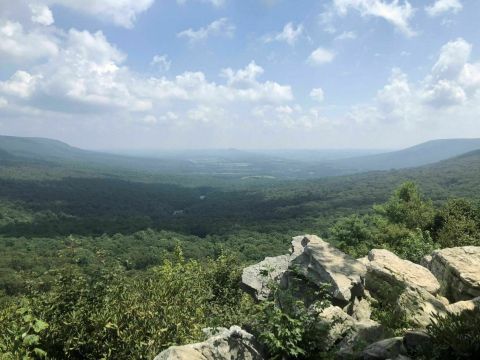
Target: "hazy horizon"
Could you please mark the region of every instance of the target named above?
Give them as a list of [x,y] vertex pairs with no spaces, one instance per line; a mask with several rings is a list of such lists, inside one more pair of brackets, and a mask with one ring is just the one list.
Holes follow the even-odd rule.
[[335,0],[294,2],[285,0],[127,0],[119,2],[104,0],[82,2],[71,0],[19,0],[0,4],[0,134],[54,138],[81,148],[98,150],[123,149],[150,151],[156,149],[401,149],[433,139],[480,137],[480,29],[477,24],[480,2],[457,0]]

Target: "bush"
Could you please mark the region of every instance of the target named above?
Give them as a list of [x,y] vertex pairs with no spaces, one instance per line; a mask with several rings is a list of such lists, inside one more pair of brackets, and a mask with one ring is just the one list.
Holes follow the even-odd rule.
[[247,297],[238,289],[240,269],[230,257],[221,255],[217,260],[207,260],[203,263],[185,260],[177,248],[176,261],[166,261],[160,266],[138,276],[131,276],[115,268],[108,269],[91,278],[74,268],[62,269],[56,276],[51,290],[45,293],[38,293],[29,300],[29,322],[40,320],[49,327],[42,330],[41,335],[32,333],[29,344],[18,345],[18,341],[28,329],[39,329],[35,325],[21,324],[18,316],[11,316],[25,307],[20,302],[0,311],[0,319],[3,328],[0,340],[0,358],[6,354],[29,354],[37,348],[47,353],[49,359],[150,359],[167,347],[202,340],[202,328],[220,325],[225,326],[242,323],[242,309],[252,307],[251,303],[242,307]]
[[465,311],[459,314],[451,314],[444,316],[436,316],[434,320],[428,327],[427,330],[434,344],[434,353],[431,358],[436,359],[466,360],[467,359],[480,359],[480,311],[478,310]]
[[[253,333],[265,348],[269,359],[326,359],[331,355],[327,350],[327,338],[329,326],[318,319],[319,313],[330,304],[326,287],[307,289],[303,287],[300,293],[294,284],[300,284],[303,279],[293,272],[289,284],[293,286],[288,289],[282,289],[277,285],[272,285],[271,298],[256,305],[250,316],[250,325]],[[303,295],[301,299],[294,295],[299,293]],[[310,299],[316,299],[312,304]]]

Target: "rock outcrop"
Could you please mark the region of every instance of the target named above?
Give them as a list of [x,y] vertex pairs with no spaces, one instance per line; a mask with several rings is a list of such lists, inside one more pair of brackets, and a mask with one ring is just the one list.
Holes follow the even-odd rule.
[[[363,264],[314,235],[305,235],[302,240],[305,245],[302,254],[292,259],[290,267],[295,267],[297,271],[301,272],[308,280],[317,285],[330,284],[333,298],[342,301],[349,302],[355,297],[362,297],[364,289],[364,280],[366,272],[366,268]],[[294,238],[294,242],[299,240]]]
[[450,248],[434,251],[430,257],[425,257],[422,262],[435,276],[441,285],[441,293],[451,301],[457,301],[468,300],[480,296],[480,247],[469,246]]
[[471,300],[460,301],[449,305],[446,308],[447,312],[454,314],[459,314],[465,311],[470,311],[478,309],[480,309],[480,297],[478,297]]
[[247,267],[243,270],[242,277],[242,285],[245,290],[258,300],[263,300],[267,299],[270,293],[272,283],[279,283],[282,277],[289,267],[290,261],[290,255],[281,255],[283,256],[272,257],[268,257],[259,263]]
[[389,303],[399,316],[420,327],[426,327],[430,322],[432,314],[442,314],[446,312],[445,305],[442,300],[433,295],[438,293],[440,289],[440,284],[429,270],[419,265],[400,258],[394,254],[386,250],[375,249],[370,251],[368,256],[367,271],[365,283],[366,289],[371,293],[374,298],[379,299],[384,302]]
[[446,314],[446,306],[441,300],[435,297],[422,288],[408,287],[398,296],[398,298],[395,302],[395,310],[398,315],[417,327],[426,328],[430,323],[433,315],[442,315]]
[[422,288],[433,295],[437,294],[440,289],[440,284],[433,274],[429,270],[422,266],[400,258],[388,250],[380,249],[372,249],[368,255],[368,272],[366,281],[369,282],[370,291],[375,290],[375,286],[379,284],[383,286],[385,281],[395,287],[413,287]]
[[229,329],[223,328],[219,328],[216,334],[203,342],[181,346],[173,346],[167,349],[156,356],[154,360],[230,360],[234,359],[251,360],[262,360],[264,359],[253,336],[237,326],[233,326]]
[[385,339],[369,345],[365,349],[361,354],[360,359],[367,360],[380,360],[393,359],[397,358],[406,354],[406,350],[403,344],[403,337],[396,337],[394,338]]
[[242,275],[242,285],[259,300],[263,300],[268,297],[269,291],[268,285],[273,281],[287,286],[291,281],[292,275],[301,275],[309,282],[317,286],[330,285],[333,298],[345,305],[354,298],[363,296],[366,267],[360,262],[344,253],[315,235],[306,235],[292,238],[292,248],[290,254],[265,259],[261,262],[245,268]]
[[[422,266],[400,258],[387,250],[375,249],[370,251],[367,257],[356,260],[314,235],[293,237],[291,252],[286,255],[271,257],[244,269],[242,276],[242,287],[259,301],[269,298],[272,282],[284,289],[289,289],[288,295],[301,300],[317,318],[318,324],[327,326],[326,350],[335,350],[337,359],[388,359],[405,360],[428,356],[433,350],[429,335],[423,330],[431,321],[433,315],[461,312],[480,308],[480,247],[463,247],[439,250],[422,259]],[[232,360],[236,359],[249,360],[263,359],[260,349],[253,336],[238,327],[227,329],[221,328],[215,333],[209,333],[206,342],[172,347],[159,354],[154,360]],[[390,307],[400,320],[406,319],[413,328],[402,337],[386,339],[383,326],[371,319],[372,304],[380,303]],[[314,311],[319,299],[317,289],[328,284],[332,298],[332,305],[318,312]],[[276,303],[282,304],[282,296],[276,296]],[[449,300],[457,301],[450,305]]]

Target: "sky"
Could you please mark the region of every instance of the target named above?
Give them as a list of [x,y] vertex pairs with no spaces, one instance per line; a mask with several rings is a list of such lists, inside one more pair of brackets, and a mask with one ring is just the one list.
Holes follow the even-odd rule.
[[47,137],[62,140],[72,145],[90,149],[263,148],[316,148],[320,149],[365,148],[400,148],[437,138],[480,137],[480,0],[116,0],[0,0],[0,135]]

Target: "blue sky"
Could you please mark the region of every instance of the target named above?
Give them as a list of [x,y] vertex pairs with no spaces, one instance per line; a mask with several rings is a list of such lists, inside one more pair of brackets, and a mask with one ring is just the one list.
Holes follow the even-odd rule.
[[478,24],[480,2],[472,0],[324,0],[81,0],[0,0],[0,134],[53,137],[81,147],[100,149],[213,148],[398,148],[435,138],[460,137],[480,137],[480,28]]

